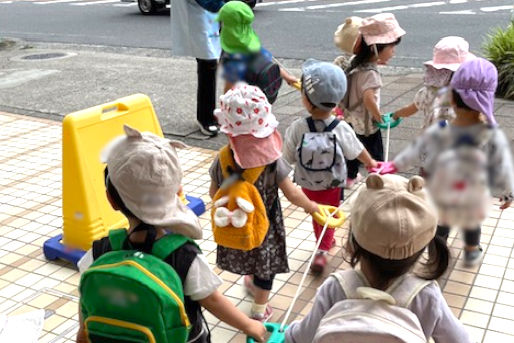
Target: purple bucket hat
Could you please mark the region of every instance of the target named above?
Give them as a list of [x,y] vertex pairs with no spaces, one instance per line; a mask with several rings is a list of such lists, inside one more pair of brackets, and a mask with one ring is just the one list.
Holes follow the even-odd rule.
[[498,73],[496,67],[490,62],[482,58],[475,58],[461,64],[460,68],[456,71],[452,78],[450,85],[461,97],[464,103],[472,109],[480,112],[485,115],[488,121],[492,125],[497,125],[493,112],[494,110],[494,104],[495,92],[497,87],[498,77]]

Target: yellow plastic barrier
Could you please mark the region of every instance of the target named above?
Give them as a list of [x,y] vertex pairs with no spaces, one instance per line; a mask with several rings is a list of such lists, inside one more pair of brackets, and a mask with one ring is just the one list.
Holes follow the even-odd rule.
[[62,168],[63,178],[62,182],[63,196],[63,238],[62,243],[67,247],[85,250],[90,248],[93,241],[106,236],[109,230],[124,227],[128,224],[124,216],[113,210],[106,198],[103,175],[105,166],[100,162],[100,154],[105,145],[114,138],[123,134],[123,124],[127,124],[142,131],[149,131],[158,135],[163,136],[161,128],[149,98],[142,94],[136,94],[109,103],[73,113],[66,116],[63,122],[63,157]]

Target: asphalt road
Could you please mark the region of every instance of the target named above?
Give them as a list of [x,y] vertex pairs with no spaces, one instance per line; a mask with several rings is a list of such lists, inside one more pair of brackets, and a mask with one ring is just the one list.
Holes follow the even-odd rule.
[[[474,52],[479,53],[485,36],[493,27],[503,26],[508,22],[513,1],[509,0],[353,0],[349,1],[315,0],[284,0],[276,2],[265,2],[257,6],[255,28],[261,37],[263,44],[278,57],[300,59],[311,57],[330,60],[338,53],[332,42],[332,36],[335,29],[348,15],[366,16],[388,11],[393,12],[408,33],[397,50],[393,65],[420,67],[422,61],[430,57],[432,48],[440,37],[448,35],[461,35],[469,41]],[[127,4],[112,0],[0,0],[0,36],[21,38],[30,41],[54,42],[166,49],[171,49],[169,17],[166,11],[157,15],[149,16],[140,15],[135,3]]]

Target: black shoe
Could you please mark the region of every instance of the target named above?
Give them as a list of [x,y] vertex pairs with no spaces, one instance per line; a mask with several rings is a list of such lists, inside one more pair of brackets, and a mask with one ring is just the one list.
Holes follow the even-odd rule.
[[207,135],[205,136],[213,137],[217,135],[219,131],[219,127],[214,124],[203,125],[201,122],[197,120],[196,122],[202,134]]
[[476,265],[481,261],[483,253],[483,250],[481,246],[478,246],[478,249],[472,250],[464,250],[464,265],[467,267],[472,267]]

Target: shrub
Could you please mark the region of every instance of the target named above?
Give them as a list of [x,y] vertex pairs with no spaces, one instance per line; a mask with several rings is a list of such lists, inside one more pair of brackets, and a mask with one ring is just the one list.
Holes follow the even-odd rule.
[[506,29],[498,28],[492,33],[488,35],[488,37],[484,47],[486,57],[497,67],[499,75],[498,84],[497,95],[514,101],[514,17],[510,24]]

